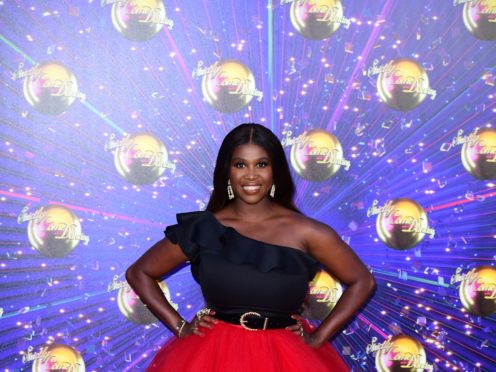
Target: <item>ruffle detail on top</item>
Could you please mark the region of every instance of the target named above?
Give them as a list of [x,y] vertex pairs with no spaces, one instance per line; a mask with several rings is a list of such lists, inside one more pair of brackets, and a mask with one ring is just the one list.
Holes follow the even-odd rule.
[[253,265],[261,272],[267,272],[278,268],[288,274],[299,274],[308,271],[310,281],[319,269],[319,263],[307,254],[294,248],[281,246],[263,242],[250,238],[240,234],[232,227],[225,227],[226,230],[224,236],[226,243],[222,250],[222,255],[229,261],[236,264],[249,264]]
[[177,224],[168,226],[164,232],[167,238],[174,243],[179,245],[185,255],[193,262],[201,251],[219,251],[222,249],[221,236],[225,233],[221,227],[214,224],[206,211],[194,211],[192,212],[178,213],[176,216]]
[[261,272],[279,269],[288,274],[301,274],[307,271],[309,280],[313,278],[319,269],[320,265],[318,261],[306,253],[295,248],[277,245],[256,240],[240,234],[234,228],[222,225],[210,211],[196,211],[176,214],[177,224],[168,226],[164,232],[167,238],[172,242],[179,245],[185,255],[190,258],[192,265],[192,272],[195,277],[195,272],[193,268],[202,254],[219,254],[230,262],[241,265],[245,264],[252,265]]

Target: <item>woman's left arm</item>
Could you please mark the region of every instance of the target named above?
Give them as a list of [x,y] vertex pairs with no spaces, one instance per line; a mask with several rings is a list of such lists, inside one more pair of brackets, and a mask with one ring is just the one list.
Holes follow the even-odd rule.
[[361,260],[354,252],[349,245],[345,243],[331,227],[312,219],[312,222],[304,228],[305,232],[304,234],[307,245],[308,253],[324,265],[329,272],[333,276],[347,287],[331,312],[322,322],[320,326],[310,335],[308,340],[313,347],[320,347],[345,324],[364,303],[372,293],[376,286],[375,279]]

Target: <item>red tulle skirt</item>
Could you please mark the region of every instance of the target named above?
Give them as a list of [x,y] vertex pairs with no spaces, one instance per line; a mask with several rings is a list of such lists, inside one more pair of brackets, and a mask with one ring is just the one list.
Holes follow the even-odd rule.
[[[303,342],[302,338],[289,330],[281,329],[275,329],[255,331],[246,330],[239,325],[219,321],[212,329],[200,328],[205,336],[191,335],[183,339],[174,338],[165,343],[157,353],[146,371],[151,372],[284,372],[300,372],[304,371],[321,372],[333,371],[338,372],[350,370],[335,349],[328,343],[317,349],[312,348]],[[308,324],[304,327],[309,330]]]

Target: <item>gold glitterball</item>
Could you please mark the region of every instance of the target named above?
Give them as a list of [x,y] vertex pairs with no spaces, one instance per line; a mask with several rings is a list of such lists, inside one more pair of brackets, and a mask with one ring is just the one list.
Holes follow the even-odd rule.
[[256,90],[256,86],[255,79],[252,72],[249,67],[236,60],[220,60],[208,67],[209,72],[204,75],[202,81],[202,91],[204,99],[214,108],[218,111],[227,113],[236,112],[248,105],[253,98]]
[[413,372],[424,371],[427,362],[427,358],[425,350],[423,346],[419,341],[412,337],[404,334],[400,334],[388,339],[384,344],[385,347],[377,351],[375,360],[375,364],[377,372]]
[[84,361],[80,353],[75,349],[69,346],[62,344],[50,344],[52,345],[43,346],[37,354],[38,358],[33,361],[32,368],[32,372],[57,372],[61,371],[80,372],[85,372],[86,370]]
[[[157,318],[153,314],[143,303],[138,296],[128,284],[119,289],[118,296],[118,306],[121,313],[129,320],[137,324],[145,325],[158,322]],[[170,293],[169,289],[165,281],[159,282],[158,283],[167,300],[171,303]]]
[[73,103],[78,95],[78,86],[77,79],[69,68],[58,62],[46,61],[34,66],[26,77],[23,84],[23,93],[28,104],[41,113],[49,115],[57,115],[67,110]]
[[308,307],[306,311],[308,317],[313,319],[322,320],[326,318],[333,309],[341,296],[343,291],[343,289],[339,281],[324,270],[320,270],[309,284],[309,288],[306,300],[306,304]]
[[496,0],[475,0],[464,4],[463,11],[463,19],[465,26],[471,34],[481,40],[496,40]]
[[290,17],[293,27],[302,35],[308,39],[319,40],[326,39],[337,31],[341,24],[337,19],[343,18],[343,8],[340,0],[296,0],[291,4]]
[[483,128],[473,132],[470,136],[476,140],[464,143],[461,152],[461,158],[463,166],[470,174],[479,179],[487,180],[496,179],[496,130],[493,128]]
[[323,181],[335,175],[342,165],[340,163],[343,159],[343,150],[340,142],[336,136],[324,130],[316,129],[306,131],[302,141],[293,145],[291,149],[290,158],[291,164],[299,176],[307,180],[314,181]]
[[467,310],[472,314],[477,316],[486,317],[496,313],[496,268],[489,266],[478,266],[470,271],[462,282],[459,288],[459,296],[463,306]]
[[416,201],[406,198],[398,198],[387,202],[383,211],[377,215],[376,228],[379,238],[387,245],[392,248],[399,250],[405,250],[413,247],[419,243],[426,235],[425,231],[428,229],[428,222],[426,214],[423,208]]
[[48,257],[66,257],[79,243],[82,236],[82,231],[80,221],[73,211],[63,206],[49,204],[38,209],[36,218],[29,220],[27,230],[28,234],[28,238],[33,248],[34,248],[42,254]]
[[151,39],[163,28],[166,17],[166,11],[162,0],[128,0],[126,1],[120,1],[113,4],[111,12],[112,22],[116,30],[126,38],[132,41],[145,41]]
[[377,81],[377,89],[380,99],[391,108],[400,111],[408,111],[418,106],[426,97],[426,92],[429,88],[429,79],[427,73],[421,65],[412,59],[402,58],[391,60],[382,71],[378,74]]
[[168,163],[168,155],[167,150],[163,142],[158,138],[150,134],[142,133],[136,133],[128,136],[121,140],[114,154],[114,163],[117,170],[120,175],[129,182],[136,185],[152,184],[160,178],[165,171]]

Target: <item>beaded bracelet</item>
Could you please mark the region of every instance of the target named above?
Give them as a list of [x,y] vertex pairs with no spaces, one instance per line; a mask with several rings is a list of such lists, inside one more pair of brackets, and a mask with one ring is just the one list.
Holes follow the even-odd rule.
[[178,330],[177,337],[179,338],[181,337],[181,333],[186,323],[187,322],[183,319],[181,319],[180,324],[179,323],[176,327],[177,332]]

